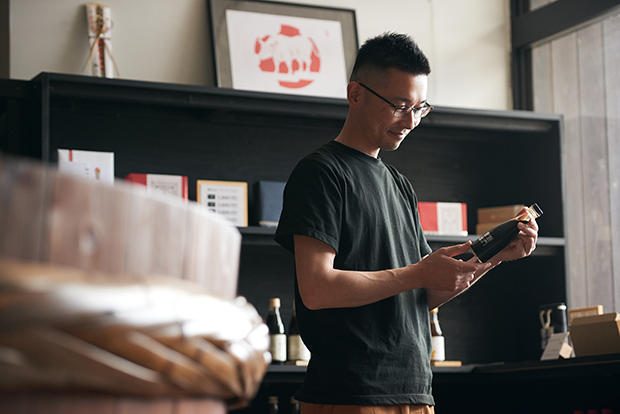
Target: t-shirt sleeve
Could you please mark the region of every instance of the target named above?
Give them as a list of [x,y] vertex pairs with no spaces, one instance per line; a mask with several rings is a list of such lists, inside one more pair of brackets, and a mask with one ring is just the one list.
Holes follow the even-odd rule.
[[281,215],[274,239],[279,244],[294,253],[293,235],[300,235],[308,236],[319,240],[329,245],[338,253],[342,215],[342,194],[337,176],[331,168],[326,165],[311,159],[304,159],[296,166],[287,183],[284,191],[283,206]]

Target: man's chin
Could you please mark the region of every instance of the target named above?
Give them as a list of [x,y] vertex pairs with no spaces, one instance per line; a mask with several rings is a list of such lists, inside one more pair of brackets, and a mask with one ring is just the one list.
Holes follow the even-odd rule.
[[388,143],[387,142],[384,146],[384,148],[380,148],[384,151],[394,151],[398,149],[403,141],[404,141],[404,138],[403,138],[399,140],[393,140]]

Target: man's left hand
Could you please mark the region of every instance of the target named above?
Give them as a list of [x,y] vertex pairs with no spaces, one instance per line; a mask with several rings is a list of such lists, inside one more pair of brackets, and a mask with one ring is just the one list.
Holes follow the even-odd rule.
[[528,223],[519,223],[518,227],[520,231],[515,239],[510,244],[491,259],[492,263],[497,264],[503,261],[507,261],[519,259],[530,255],[535,250],[537,241],[539,228],[535,219],[531,219]]

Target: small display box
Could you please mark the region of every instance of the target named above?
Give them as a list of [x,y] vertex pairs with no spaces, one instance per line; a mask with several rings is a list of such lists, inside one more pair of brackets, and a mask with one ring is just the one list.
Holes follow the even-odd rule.
[[607,314],[580,317],[573,320],[570,329],[570,333],[576,357],[620,353],[620,315],[617,313],[605,313]]

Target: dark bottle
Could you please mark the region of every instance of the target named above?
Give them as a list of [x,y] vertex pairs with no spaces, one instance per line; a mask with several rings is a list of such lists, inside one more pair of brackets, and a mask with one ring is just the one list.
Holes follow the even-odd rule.
[[288,326],[288,340],[287,345],[288,356],[287,361],[309,361],[310,357],[310,352],[302,340],[299,331],[298,327],[296,313],[295,304],[293,301],[293,311],[290,322]]
[[280,298],[272,298],[269,302],[269,306],[266,324],[268,326],[270,334],[270,347],[269,349],[272,356],[272,364],[282,364],[286,361],[287,355],[287,340],[285,332],[285,328],[280,313]]
[[430,320],[431,334],[432,346],[431,361],[445,361],[445,340],[439,323],[438,316],[438,308],[434,308],[434,309],[430,311]]
[[291,414],[300,414],[300,403],[293,397],[292,396],[290,400],[291,406]]
[[279,400],[277,396],[271,396],[268,398],[269,408],[269,414],[279,414]]
[[540,217],[543,213],[538,204],[534,204],[518,215],[514,218],[499,225],[490,230],[472,243],[471,249],[480,262],[486,262],[512,242],[519,232],[518,223],[527,223],[531,219]]

